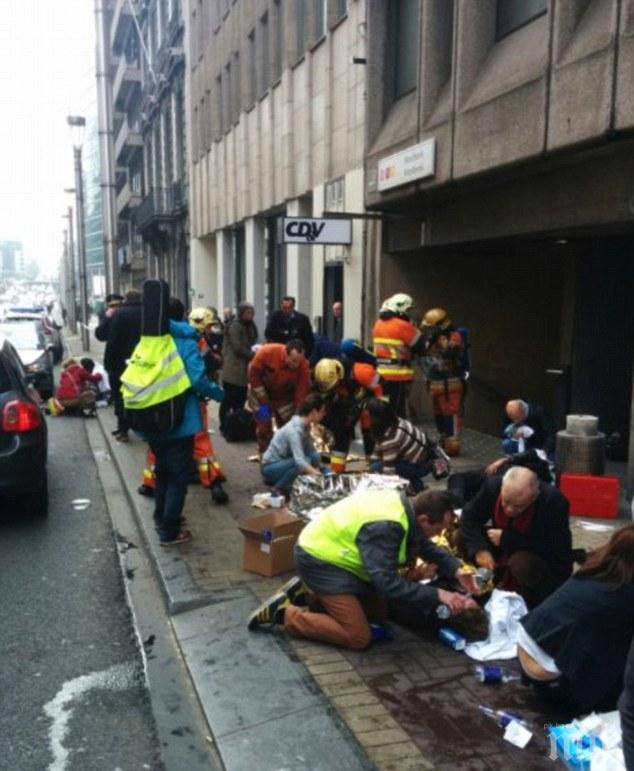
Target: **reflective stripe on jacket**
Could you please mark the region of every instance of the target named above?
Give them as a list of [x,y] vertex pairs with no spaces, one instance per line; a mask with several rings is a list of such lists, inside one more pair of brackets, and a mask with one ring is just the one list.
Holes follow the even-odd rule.
[[135,410],[149,408],[174,398],[187,391],[192,385],[171,333],[160,336],[143,336],[135,349],[127,367],[121,375],[121,391],[126,409]]
[[366,524],[378,521],[392,521],[400,524],[403,529],[403,536],[399,551],[399,565],[405,565],[407,557],[406,544],[410,525],[400,492],[392,490],[360,492],[342,500],[325,509],[319,517],[307,525],[300,535],[298,543],[301,548],[312,556],[346,570],[366,582],[370,583],[370,577],[363,562],[356,540],[359,531]]
[[421,336],[419,331],[411,321],[398,317],[394,317],[387,319],[378,319],[373,328],[373,352],[377,359],[377,372],[388,381],[413,381],[414,373],[411,361],[412,360],[411,347],[415,345]]

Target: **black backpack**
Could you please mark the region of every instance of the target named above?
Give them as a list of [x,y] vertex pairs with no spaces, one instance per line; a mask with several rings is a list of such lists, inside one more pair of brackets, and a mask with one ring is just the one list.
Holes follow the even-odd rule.
[[226,441],[231,442],[245,442],[255,440],[255,431],[256,425],[253,413],[243,408],[230,411],[226,416],[223,434]]

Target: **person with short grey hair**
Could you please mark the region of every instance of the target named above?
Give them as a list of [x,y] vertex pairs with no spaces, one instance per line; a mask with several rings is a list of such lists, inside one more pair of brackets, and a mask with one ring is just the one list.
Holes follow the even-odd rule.
[[249,363],[254,354],[252,348],[258,339],[258,330],[254,321],[255,313],[255,307],[250,302],[243,302],[238,305],[237,314],[225,327],[222,352],[222,384],[225,394],[224,400],[220,406],[219,414],[220,430],[224,433],[227,416],[232,410],[238,410],[243,408],[247,397],[247,372]]
[[558,489],[539,481],[536,475],[529,468],[514,466],[501,477],[488,478],[477,495],[464,509],[460,527],[460,541],[466,557],[478,566],[495,571],[496,584],[499,588],[518,592],[523,596],[529,608],[534,607],[561,585],[571,574],[573,561],[568,501]]

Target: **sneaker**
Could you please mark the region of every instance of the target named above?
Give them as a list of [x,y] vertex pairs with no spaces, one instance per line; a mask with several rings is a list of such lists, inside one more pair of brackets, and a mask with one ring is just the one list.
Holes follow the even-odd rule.
[[160,541],[160,546],[165,547],[182,544],[191,540],[192,538],[192,533],[188,530],[180,530],[174,538]]
[[280,591],[268,599],[261,605],[249,616],[248,625],[248,629],[252,631],[257,629],[272,630],[275,625],[280,625],[284,623],[284,610],[292,604],[285,592]]
[[279,591],[287,596],[291,604],[299,606],[308,606],[311,592],[303,583],[299,577],[295,576],[288,581],[281,587]]
[[116,436],[120,433],[120,429],[117,428],[117,429],[111,431],[111,435]]
[[154,488],[143,484],[137,488],[138,494],[147,497],[154,497]]
[[129,436],[127,431],[125,432],[120,432],[115,435],[115,440],[120,443],[128,443],[129,441]]
[[225,504],[229,501],[229,497],[226,491],[222,487],[221,483],[216,483],[211,486],[211,497],[213,501],[217,504]]

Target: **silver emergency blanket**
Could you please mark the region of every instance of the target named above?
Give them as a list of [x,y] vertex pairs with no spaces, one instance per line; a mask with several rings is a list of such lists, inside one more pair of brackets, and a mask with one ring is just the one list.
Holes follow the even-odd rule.
[[289,508],[294,513],[307,519],[313,519],[319,515],[324,508],[358,491],[394,489],[405,490],[408,485],[408,481],[395,475],[388,475],[365,473],[363,474],[347,474],[311,476],[307,475],[297,477],[292,487]]

